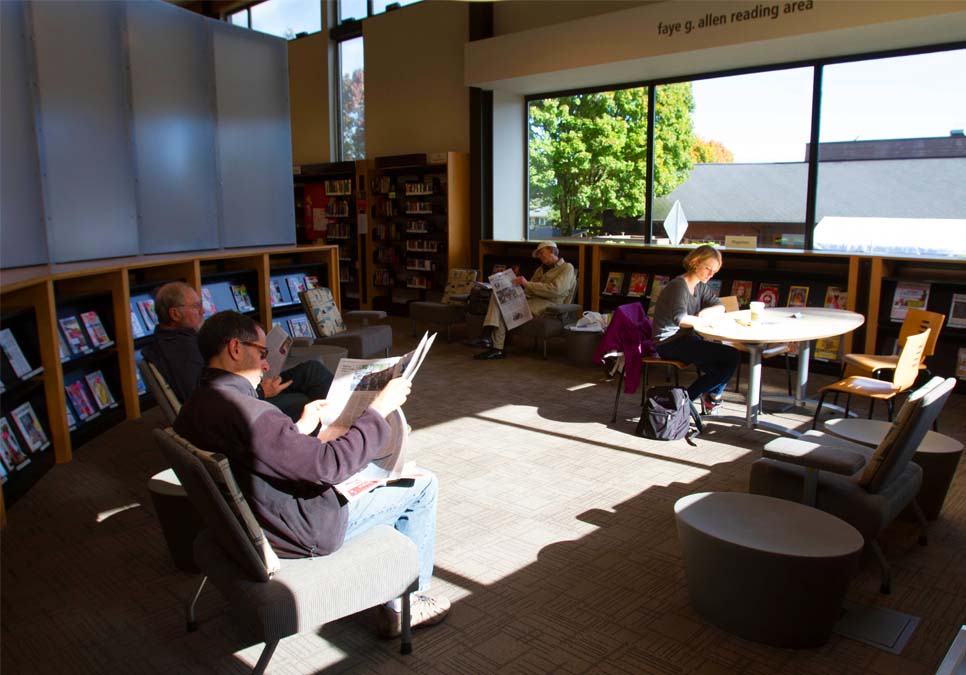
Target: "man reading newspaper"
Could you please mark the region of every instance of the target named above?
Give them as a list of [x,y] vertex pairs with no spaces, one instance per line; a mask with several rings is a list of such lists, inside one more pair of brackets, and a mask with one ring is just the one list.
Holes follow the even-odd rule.
[[[281,559],[328,555],[339,548],[344,541],[377,524],[389,524],[416,543],[419,557],[419,590],[412,598],[412,626],[431,625],[443,620],[451,605],[446,598],[425,594],[432,576],[436,524],[437,480],[433,474],[422,470],[409,487],[379,487],[348,503],[334,487],[384,456],[392,434],[387,419],[406,401],[412,386],[406,377],[391,377],[380,390],[372,393],[364,410],[342,428],[323,427],[324,440],[314,432],[325,423],[326,400],[314,400],[306,405],[301,416],[295,423],[273,405],[258,399],[254,388],[267,368],[265,333],[253,319],[233,311],[222,311],[207,319],[198,334],[198,344],[206,364],[198,387],[183,406],[173,426],[178,433],[202,449],[225,455],[270,544]],[[397,601],[379,609],[380,629],[385,636],[399,635],[401,604]],[[348,419],[349,413],[335,421]]]
[[[483,333],[476,346],[488,348],[473,357],[479,360],[504,359],[504,344],[507,331],[529,320],[532,316],[539,315],[550,306],[565,302],[573,289],[576,279],[575,267],[560,257],[556,243],[552,241],[542,241],[533,253],[533,257],[539,258],[541,265],[529,281],[524,276],[509,276],[511,288],[498,288],[495,282],[484,323]],[[515,287],[522,287],[525,298],[521,298]]]

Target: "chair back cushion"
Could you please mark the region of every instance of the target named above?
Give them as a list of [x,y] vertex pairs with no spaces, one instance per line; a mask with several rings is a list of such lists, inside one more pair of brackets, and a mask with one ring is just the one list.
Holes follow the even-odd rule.
[[299,297],[313,330],[318,338],[328,337],[346,331],[346,326],[329,289],[320,287],[299,292]]
[[[227,555],[231,557],[252,580],[266,582],[280,566],[277,558],[265,541],[264,536],[235,482],[224,456],[203,452],[169,429],[155,429],[153,433],[197,511],[201,514],[209,531]],[[218,484],[213,474],[226,482]],[[226,493],[238,496],[225,497]]]
[[173,424],[175,419],[180,411],[181,403],[158,369],[146,359],[142,359],[137,363],[142,379],[162,410],[169,424]]
[[452,304],[465,305],[469,295],[478,276],[478,271],[474,269],[464,269],[454,268],[449,271],[448,278],[441,301],[444,304]]

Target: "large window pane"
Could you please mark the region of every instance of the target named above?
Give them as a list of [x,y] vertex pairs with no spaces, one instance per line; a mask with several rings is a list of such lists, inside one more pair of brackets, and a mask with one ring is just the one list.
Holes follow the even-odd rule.
[[[656,87],[655,174],[652,236],[657,240],[724,242],[727,235],[754,236],[758,247],[801,248],[804,244],[804,229],[807,174],[806,153],[810,130],[812,68],[800,68],[663,85]],[[681,208],[671,212],[676,201]]]
[[365,158],[365,133],[363,37],[339,42],[340,86],[340,99],[341,157],[343,161]]
[[321,3],[317,0],[267,0],[250,8],[252,29],[267,33],[288,39],[292,39],[300,33],[314,33],[321,30]]
[[644,87],[530,101],[528,109],[529,192],[528,237],[538,239],[560,236],[593,235],[610,232],[642,233],[640,219],[645,209],[647,115],[647,91]]
[[966,255],[966,239],[961,235],[966,225],[966,138],[962,133],[966,103],[966,49],[831,65],[824,67],[815,240],[816,249],[935,255]]

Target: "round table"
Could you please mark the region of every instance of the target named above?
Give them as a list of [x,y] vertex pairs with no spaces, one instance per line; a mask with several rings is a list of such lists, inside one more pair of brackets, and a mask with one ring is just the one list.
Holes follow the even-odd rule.
[[[928,431],[912,460],[922,468],[923,478],[917,500],[927,520],[935,520],[939,516],[945,498],[963,452],[964,446],[960,441],[940,433]],[[874,420],[849,418],[828,420],[824,424],[825,431],[850,441],[876,448],[892,426],[890,422]]]
[[[707,339],[725,342],[741,343],[748,349],[750,366],[749,384],[747,392],[746,427],[752,428],[758,425],[758,420],[761,379],[761,352],[768,345],[780,343],[799,343],[798,372],[795,388],[794,403],[799,406],[804,405],[812,340],[845,334],[864,324],[864,317],[856,312],[827,308],[810,308],[766,308],[758,321],[751,321],[750,310],[713,315],[694,324],[694,331]],[[789,433],[789,429],[775,428],[782,433]]]
[[576,366],[588,367],[598,365],[594,361],[594,353],[604,332],[599,328],[586,328],[573,325],[565,327],[565,338],[568,357],[571,363]]

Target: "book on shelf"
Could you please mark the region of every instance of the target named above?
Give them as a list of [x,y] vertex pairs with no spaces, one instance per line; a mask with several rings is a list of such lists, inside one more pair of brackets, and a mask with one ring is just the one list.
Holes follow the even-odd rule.
[[229,286],[238,312],[246,312],[254,310],[254,307],[250,299],[250,297],[246,287],[244,284],[234,284]]
[[966,327],[966,294],[960,293],[954,293],[952,297],[949,313],[949,317],[947,321],[947,326],[957,328],[961,328]]
[[838,286],[830,286],[827,288],[823,306],[827,308],[840,309],[846,309],[848,297],[847,291]]
[[809,286],[791,285],[789,289],[787,304],[788,307],[806,307],[809,293]]
[[143,322],[148,333],[153,333],[158,323],[158,318],[155,309],[155,304],[153,299],[146,299],[137,301],[137,307]]
[[917,282],[899,281],[896,286],[892,302],[890,317],[893,322],[903,322],[909,308],[913,308],[925,310],[927,307],[931,284]]
[[103,410],[117,405],[108,387],[101,371],[97,370],[85,375],[85,379],[93,395],[99,409]]
[[37,452],[49,446],[50,444],[37,416],[34,411],[31,404],[27,402],[14,409],[11,414],[17,427],[31,452]]
[[8,479],[8,473],[4,462],[0,461],[0,484],[5,484]]
[[314,332],[318,332],[321,336],[326,337],[346,331],[346,327],[329,288],[317,288],[301,292],[298,296],[310,321],[315,324]]
[[730,294],[736,297],[740,309],[741,308],[746,308],[749,304],[752,298],[752,290],[753,282],[749,280],[735,280],[732,282]]
[[777,307],[780,294],[780,288],[778,284],[762,282],[759,286],[756,299],[761,302],[763,302],[766,308]]
[[217,312],[218,310],[211,291],[209,287],[202,287],[202,302],[204,318],[208,318]]
[[99,316],[95,310],[89,312],[85,312],[80,315],[91,341],[92,345],[99,349],[105,348],[114,344],[107,333]]
[[841,340],[841,336],[832,336],[816,340],[813,355],[816,360],[827,361],[835,361],[839,360],[839,355]]
[[635,272],[631,273],[627,295],[630,297],[643,297],[646,293],[649,277],[650,276],[646,273]]
[[308,290],[313,289],[319,287],[319,281],[317,276],[313,275],[307,275],[304,277],[304,281],[305,289]]
[[966,347],[961,347],[958,349],[957,360],[956,377],[960,379],[966,379]]
[[299,293],[306,290],[303,277],[296,275],[286,277],[286,283],[289,289],[292,298],[294,299],[299,297]]
[[722,290],[722,281],[719,279],[711,279],[706,284],[712,291],[715,295],[720,297]]
[[71,353],[67,345],[61,332],[57,331],[59,349],[60,359],[62,363],[70,359],[71,357]]
[[654,275],[650,293],[647,314],[648,318],[653,319],[659,297],[661,293],[670,282],[671,278],[667,275]]
[[285,303],[284,301],[280,284],[277,279],[271,279],[269,284],[270,298],[270,303],[272,307],[276,307]]
[[[147,389],[146,384],[143,379],[141,375],[140,369],[136,367],[135,369],[136,381],[136,391],[139,396],[147,393]],[[136,354],[136,362],[140,361]]]
[[0,330],[0,346],[15,373],[18,377],[23,378],[33,375],[33,370],[23,354],[18,342],[10,329],[6,328]]
[[301,337],[310,338],[314,337],[311,326],[307,317],[303,316],[299,316],[288,319],[288,325],[290,333],[293,338]]
[[75,430],[77,426],[77,421],[72,409],[72,407],[68,401],[65,406],[67,420],[68,426],[68,430],[71,431]]
[[10,425],[5,417],[0,417],[0,458],[7,469],[11,472],[21,469],[31,462],[21,448],[19,443]]
[[264,377],[271,379],[279,376],[284,366],[285,361],[288,356],[292,343],[292,338],[281,326],[275,325],[266,336],[266,349],[267,353],[265,359],[269,367],[265,373]]
[[611,271],[608,275],[604,288],[602,292],[605,295],[617,295],[621,294],[625,274],[623,272]]
[[59,319],[58,321],[64,336],[73,355],[88,353],[91,349],[86,340],[82,331],[77,317],[73,316],[70,316]]
[[83,381],[79,380],[65,386],[66,393],[78,416],[83,422],[98,416],[99,412],[94,409],[93,405]]
[[146,337],[148,334],[138,314],[133,307],[130,311],[131,317],[132,335],[134,339]]

